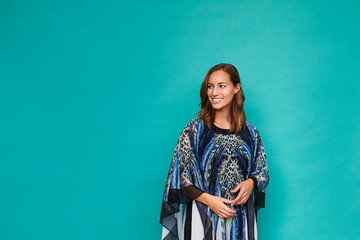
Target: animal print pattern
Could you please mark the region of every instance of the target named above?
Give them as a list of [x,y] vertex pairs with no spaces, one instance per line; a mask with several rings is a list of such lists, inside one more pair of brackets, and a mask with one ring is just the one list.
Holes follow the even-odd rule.
[[218,175],[219,183],[220,187],[221,195],[228,199],[232,200],[234,197],[233,193],[230,191],[235,188],[239,183],[243,181],[242,176],[242,171],[240,166],[239,161],[234,151],[241,142],[238,138],[232,135],[225,135],[221,134],[216,137],[215,141],[218,146],[218,155],[222,154],[222,161]]

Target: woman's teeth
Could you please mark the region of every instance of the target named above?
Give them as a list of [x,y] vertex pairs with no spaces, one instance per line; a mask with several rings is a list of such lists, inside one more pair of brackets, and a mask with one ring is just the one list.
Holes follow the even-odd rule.
[[212,99],[214,103],[217,103],[221,101],[223,99],[216,99],[214,98]]

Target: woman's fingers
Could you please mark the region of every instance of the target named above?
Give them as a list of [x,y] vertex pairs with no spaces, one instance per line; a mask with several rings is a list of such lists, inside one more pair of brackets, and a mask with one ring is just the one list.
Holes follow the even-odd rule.
[[223,209],[224,211],[229,214],[234,215],[236,214],[236,211],[231,209],[225,205],[224,204]]
[[239,191],[240,187],[241,187],[241,183],[239,184],[232,190],[230,191],[233,193]]
[[236,214],[236,210],[235,213],[230,213],[226,211],[221,211],[218,215],[220,216],[218,217],[224,218],[228,218],[234,216]]
[[236,213],[236,211],[230,208],[225,204],[231,204],[233,200],[229,200],[221,197],[215,197],[215,202],[212,202],[216,204],[211,204],[212,206],[212,210],[221,218],[228,218],[234,216]]
[[243,204],[248,200],[249,196],[250,195],[245,195],[244,198],[241,199],[239,203],[239,204]]
[[233,201],[234,200],[230,200],[228,199],[222,198],[223,203],[231,204]]
[[238,205],[239,202],[242,196],[239,194],[232,202],[231,204],[234,205]]
[[249,197],[250,195],[250,193],[246,193],[246,192],[244,193],[239,193],[239,194],[233,202],[232,205],[240,205],[245,203]]
[[248,200],[250,196],[250,192],[248,195],[247,193],[241,201],[241,204],[244,204],[246,201],[247,203],[247,199]]
[[242,191],[240,191],[237,197],[232,201],[232,205],[238,205],[241,199],[244,197],[245,193]]
[[[231,209],[224,204],[221,205],[223,206],[219,209],[219,213],[222,218],[227,218],[235,215],[236,213],[236,211]],[[224,200],[226,200],[225,198]]]

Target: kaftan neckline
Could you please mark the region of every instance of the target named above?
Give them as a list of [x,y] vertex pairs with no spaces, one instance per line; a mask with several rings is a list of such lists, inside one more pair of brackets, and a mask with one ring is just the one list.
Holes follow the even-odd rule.
[[221,128],[217,126],[213,123],[212,124],[212,129],[217,133],[219,133],[225,135],[236,135],[240,133],[240,134],[244,132],[241,131],[237,133],[229,133],[229,130],[231,129],[227,129]]
[[221,128],[217,126],[213,123],[212,122],[212,126],[216,132],[223,134],[230,134],[229,131],[229,129],[227,129]]

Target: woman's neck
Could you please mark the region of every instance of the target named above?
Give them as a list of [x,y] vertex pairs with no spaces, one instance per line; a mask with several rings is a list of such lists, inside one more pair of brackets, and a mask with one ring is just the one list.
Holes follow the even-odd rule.
[[231,119],[229,111],[216,111],[215,114],[214,124],[219,127],[222,128],[226,129],[230,129],[231,125]]

